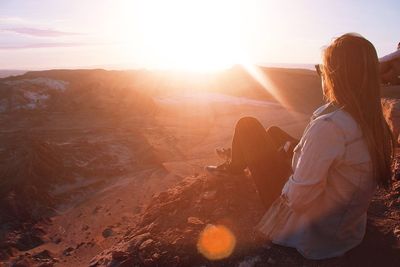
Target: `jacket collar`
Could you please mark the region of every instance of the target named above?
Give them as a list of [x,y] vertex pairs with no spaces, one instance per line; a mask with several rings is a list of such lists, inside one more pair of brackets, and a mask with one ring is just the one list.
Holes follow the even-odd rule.
[[314,111],[311,117],[311,121],[312,121],[321,116],[327,114],[331,113],[338,110],[342,109],[344,107],[340,107],[336,105],[332,102],[330,102],[320,107],[316,110]]

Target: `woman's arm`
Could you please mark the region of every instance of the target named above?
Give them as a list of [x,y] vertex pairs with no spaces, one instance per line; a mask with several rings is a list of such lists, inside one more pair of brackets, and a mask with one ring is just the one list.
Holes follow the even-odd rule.
[[345,148],[345,141],[344,136],[340,129],[328,118],[323,118],[313,121],[306,132],[303,137],[300,155],[294,170],[293,174],[289,179],[282,190],[282,194],[286,197],[290,207],[295,211],[300,211],[306,209],[310,203],[323,193],[325,188],[329,169],[336,159],[340,158],[344,154]]

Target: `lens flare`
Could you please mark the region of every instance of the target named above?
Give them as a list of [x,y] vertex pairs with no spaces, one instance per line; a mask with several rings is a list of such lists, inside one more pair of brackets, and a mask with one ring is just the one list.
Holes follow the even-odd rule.
[[205,257],[210,260],[216,260],[223,259],[229,257],[232,253],[235,247],[236,243],[236,239],[233,233],[226,227],[222,225],[214,225],[209,224],[205,228],[200,234],[199,239],[197,245],[198,251]]

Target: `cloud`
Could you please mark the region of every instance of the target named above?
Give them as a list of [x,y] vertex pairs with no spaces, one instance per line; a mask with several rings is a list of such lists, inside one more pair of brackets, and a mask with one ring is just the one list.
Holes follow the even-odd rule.
[[62,36],[79,35],[79,33],[65,32],[56,30],[48,29],[31,28],[27,27],[16,27],[14,28],[9,28],[1,29],[4,31],[33,36],[38,37],[58,37]]
[[20,17],[4,16],[0,16],[0,24],[5,25],[20,25],[24,24],[29,23],[28,21]]
[[32,44],[14,45],[0,45],[0,50],[11,50],[28,49],[45,48],[49,48],[68,47],[74,47],[86,45],[83,43],[65,43],[59,42],[57,43],[36,43]]

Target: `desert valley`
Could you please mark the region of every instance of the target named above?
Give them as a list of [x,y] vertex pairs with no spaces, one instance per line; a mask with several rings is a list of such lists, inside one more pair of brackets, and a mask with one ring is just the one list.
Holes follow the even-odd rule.
[[[390,192],[378,191],[369,212],[371,216],[367,235],[362,245],[342,258],[317,262],[304,259],[293,250],[275,246],[259,249],[252,233],[252,228],[262,216],[263,212],[251,181],[246,177],[223,180],[206,174],[203,169],[205,165],[222,161],[215,155],[215,148],[229,147],[235,122],[242,116],[253,116],[259,118],[265,126],[278,125],[296,137],[300,137],[313,110],[323,103],[319,78],[314,71],[302,69],[256,68],[262,80],[255,79],[242,67],[236,66],[220,72],[199,74],[161,71],[52,70],[28,72],[22,75],[0,79],[0,184],[0,265],[9,266],[264,266],[358,266],[373,266],[374,260],[397,266],[400,262],[400,200],[398,196],[400,185],[397,181]],[[198,251],[196,245],[201,231],[206,227],[218,224],[228,225],[237,238],[236,248],[230,258],[217,261],[208,260]],[[397,128],[397,88],[383,88],[388,118]],[[365,261],[363,254],[385,248],[373,261]]]

